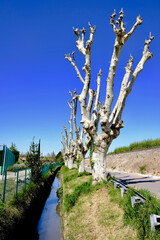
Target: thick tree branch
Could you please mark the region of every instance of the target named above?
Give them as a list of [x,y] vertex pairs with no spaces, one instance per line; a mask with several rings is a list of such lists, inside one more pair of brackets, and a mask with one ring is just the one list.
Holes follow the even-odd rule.
[[109,117],[111,112],[111,108],[114,96],[113,93],[114,80],[117,66],[119,59],[120,54],[123,47],[126,42],[135,30],[141,23],[142,25],[142,19],[139,15],[137,18],[137,20],[136,22],[132,28],[129,33],[126,34],[123,21],[124,14],[122,9],[119,14],[120,14],[117,22],[116,23],[118,24],[118,28],[116,28],[114,21],[116,15],[115,12],[111,15],[111,19],[110,23],[116,35],[115,44],[114,43],[114,48],[110,64],[108,76],[107,81],[106,97],[105,101],[105,105],[107,116],[108,119]]
[[141,15],[139,15],[136,20],[136,22],[132,28],[124,37],[124,42],[126,42],[130,37],[138,26],[142,24],[143,22],[142,18],[139,16]]
[[92,108],[95,95],[95,94],[94,90],[90,89],[89,90],[89,99],[87,109],[86,108],[88,119],[91,119],[91,110]]
[[100,92],[101,80],[102,70],[100,69],[98,74],[96,82],[97,82],[97,86],[96,97],[94,104],[92,118],[93,123],[97,118],[98,114],[97,110],[98,112],[99,102]]
[[73,28],[74,32],[77,37],[77,41],[76,42],[78,50],[85,56],[86,52],[86,50],[84,46],[84,39],[86,30],[84,28],[81,30],[80,30],[82,34],[82,40],[79,33],[79,29],[77,27],[75,30],[73,26]]
[[[143,69],[144,65],[153,55],[150,51],[149,53],[149,45],[151,41],[152,41],[154,37],[151,36],[151,33],[150,36],[149,40],[145,40],[144,49],[142,56],[142,57],[133,73],[133,75],[132,72],[132,68],[133,60],[132,56],[128,63],[126,68],[126,73],[122,82],[121,90],[116,104],[114,109],[110,118],[110,123],[113,124],[117,124],[117,122],[121,121],[121,119],[125,103],[127,97],[131,91],[134,83],[136,79],[139,74]],[[131,73],[132,75],[131,77]],[[129,79],[130,77],[130,81]]]

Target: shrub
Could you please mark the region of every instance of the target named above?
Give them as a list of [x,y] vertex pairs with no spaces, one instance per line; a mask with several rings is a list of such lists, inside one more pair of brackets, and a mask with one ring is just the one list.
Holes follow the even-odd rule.
[[63,196],[63,187],[62,186],[58,188],[56,194],[57,192],[57,196],[60,200]]
[[146,165],[142,165],[144,166],[140,166],[139,169],[142,174],[146,172]]

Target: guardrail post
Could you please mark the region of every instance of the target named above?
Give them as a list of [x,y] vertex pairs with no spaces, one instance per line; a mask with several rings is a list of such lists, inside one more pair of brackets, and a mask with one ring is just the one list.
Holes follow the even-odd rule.
[[123,194],[126,194],[127,192],[127,188],[123,187],[121,187],[121,198],[123,198]]
[[151,214],[150,217],[151,232],[152,231],[154,231],[160,229],[160,216],[159,215]]
[[133,209],[134,207],[134,205],[138,203],[139,204],[144,202],[144,199],[140,198],[142,197],[136,196],[132,196],[131,199],[131,204]]
[[3,188],[3,196],[2,201],[4,204],[5,198],[5,194],[6,188],[7,174],[7,170],[3,173],[5,173],[4,183]]

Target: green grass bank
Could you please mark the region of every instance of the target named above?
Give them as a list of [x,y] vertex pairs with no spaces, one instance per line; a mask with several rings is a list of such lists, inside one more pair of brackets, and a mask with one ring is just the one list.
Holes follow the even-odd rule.
[[112,152],[111,152],[107,154],[112,154],[121,153],[133,151],[138,150],[146,149],[155,147],[159,147],[160,145],[160,138],[158,138],[154,140],[150,139],[139,142],[135,142],[130,144],[129,146],[125,146],[123,147],[117,148]]
[[24,239],[22,240],[29,239],[33,239],[35,240],[39,238],[36,231],[36,227],[42,211],[46,200],[50,192],[51,186],[58,170],[61,168],[57,167],[52,171],[54,172],[49,172],[41,179],[40,183],[36,184],[32,184],[28,185],[26,189],[16,195],[9,203],[5,204],[0,204],[0,240],[13,240]]
[[62,203],[63,222],[64,234],[64,240],[92,240],[96,239],[101,240],[107,239],[112,240],[126,239],[127,240],[135,239],[145,240],[160,239],[160,233],[158,232],[151,233],[150,220],[150,214],[160,214],[160,210],[156,207],[160,205],[160,200],[156,198],[147,190],[142,190],[138,191],[147,199],[143,204],[135,205],[134,209],[131,206],[131,196],[135,195],[133,189],[131,189],[121,199],[121,194],[120,189],[114,189],[113,184],[106,181],[92,185],[92,176],[85,172],[79,176],[76,169],[69,169],[63,166],[60,172],[61,186],[58,190],[57,193]]

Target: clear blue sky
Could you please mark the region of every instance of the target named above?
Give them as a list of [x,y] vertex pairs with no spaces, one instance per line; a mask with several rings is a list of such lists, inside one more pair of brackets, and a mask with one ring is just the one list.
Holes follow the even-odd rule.
[[[135,22],[138,14],[142,16],[143,20],[143,24],[138,28],[127,43],[122,52],[118,66],[115,81],[115,96],[117,96],[122,78],[124,74],[124,68],[131,52],[134,58],[134,68],[141,57],[144,41],[149,35],[150,30],[155,37],[149,49],[153,52],[153,58],[147,62],[143,70],[138,77],[132,91],[127,100],[123,115],[125,128],[121,130],[121,135],[111,144],[110,151],[119,146],[127,145],[135,141],[152,138],[160,138],[160,41],[160,0],[145,1],[139,0],[130,1],[126,0],[121,1],[117,0],[110,1],[102,0],[97,1],[91,0],[87,1],[59,0],[0,0],[0,103],[1,108],[0,115],[0,144],[5,144],[10,146],[13,141],[21,152],[27,152],[34,135],[36,142],[41,137],[41,150],[43,154],[54,151],[57,153],[61,148],[61,132],[65,124],[69,127],[68,123],[70,112],[67,103],[70,97],[68,91],[76,89],[79,94],[82,88],[80,80],[76,78],[76,74],[73,68],[68,61],[64,59],[64,54],[72,52],[76,49],[75,41],[76,37],[73,33],[72,26],[80,28],[85,27],[88,31],[88,20],[92,25],[96,25],[96,30],[92,50],[92,87],[95,88],[95,80],[100,67],[102,70],[102,82],[101,101],[103,101],[105,96],[106,80],[114,42],[115,36],[110,25],[110,16],[116,8],[117,12],[123,7],[124,9],[126,28],[128,31]],[[80,70],[84,61],[78,53],[75,57]]]

